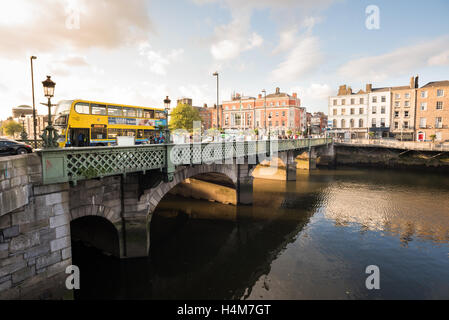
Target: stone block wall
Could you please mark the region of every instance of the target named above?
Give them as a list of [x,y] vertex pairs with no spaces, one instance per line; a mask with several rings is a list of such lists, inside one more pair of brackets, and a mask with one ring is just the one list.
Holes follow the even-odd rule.
[[45,186],[41,185],[41,161],[37,153],[10,157],[0,158],[0,299],[55,298],[70,297],[71,292],[65,288],[65,270],[71,263],[70,229],[68,183]]

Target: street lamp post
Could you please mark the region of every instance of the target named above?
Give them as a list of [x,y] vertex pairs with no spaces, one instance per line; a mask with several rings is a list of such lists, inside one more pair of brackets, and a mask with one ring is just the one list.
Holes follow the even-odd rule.
[[58,144],[57,139],[58,141],[59,136],[56,129],[53,127],[51,115],[51,109],[52,105],[51,103],[51,99],[54,95],[54,92],[56,83],[52,81],[49,75],[46,80],[42,82],[44,89],[44,94],[48,99],[47,105],[46,103],[40,103],[48,106],[48,124],[44,131],[42,135],[43,143],[43,148],[57,148]]
[[264,126],[265,132],[266,134],[267,125],[266,118],[267,120],[266,107],[266,91],[264,88],[262,91],[264,94]]
[[217,80],[217,105],[216,103],[217,111],[217,117],[216,115],[217,121],[217,129],[220,129],[219,118],[219,73],[214,71],[213,76],[216,76]]
[[22,129],[21,138],[22,140],[26,140],[28,137],[28,136],[25,130],[25,114],[22,113],[21,117],[20,118],[22,122]]
[[32,88],[32,92],[33,112],[33,127],[34,143],[34,147],[37,148],[37,123],[35,105],[34,86],[34,77],[33,64],[33,60],[38,58],[36,56],[32,56],[30,57],[31,67],[31,72]]
[[164,102],[164,106],[166,117],[166,121],[167,121],[165,129],[166,137],[166,143],[170,143],[171,139],[170,135],[170,131],[168,125],[168,120],[170,113],[169,115],[171,101],[167,95],[166,98],[162,101]]

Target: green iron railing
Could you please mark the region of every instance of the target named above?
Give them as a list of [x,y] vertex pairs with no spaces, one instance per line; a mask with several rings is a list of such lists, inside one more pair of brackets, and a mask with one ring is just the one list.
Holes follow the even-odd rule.
[[264,154],[272,154],[278,151],[284,151],[328,144],[332,142],[331,138],[284,140],[231,142],[180,144],[142,145],[127,147],[92,147],[49,149],[43,149],[38,151],[42,158],[43,183],[46,184],[72,181],[76,183],[78,180],[89,179],[134,172],[144,172],[148,170],[159,169],[165,172],[169,181],[178,165],[183,165],[219,163],[230,159],[253,156]]

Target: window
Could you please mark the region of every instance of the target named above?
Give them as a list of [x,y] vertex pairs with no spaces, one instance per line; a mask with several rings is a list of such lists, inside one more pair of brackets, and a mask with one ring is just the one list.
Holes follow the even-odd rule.
[[359,119],[359,128],[362,128],[363,126],[363,119]]
[[350,127],[353,128],[354,128],[355,123],[354,119],[350,119]]
[[436,105],[436,109],[438,110],[442,110],[443,108],[443,102],[442,101],[438,101]]
[[442,128],[442,117],[436,117],[435,120],[435,127],[438,128]]
[[107,135],[107,130],[106,125],[101,125],[95,124],[91,126],[91,139],[106,139]]
[[407,111],[404,112],[404,117],[407,117],[405,118],[409,117],[409,112]]
[[425,102],[421,102],[420,109],[422,111],[426,111],[427,109],[427,103]]
[[91,104],[91,114],[94,115],[106,115],[106,106],[104,105],[95,104]]
[[285,121],[282,121],[282,126],[285,126]]
[[384,106],[382,106],[381,109],[381,114],[385,114],[386,107]]
[[285,116],[285,111],[282,111],[282,116]]
[[335,98],[333,101],[333,105],[336,106],[337,105],[337,101]]
[[136,138],[141,139],[144,137],[144,130],[142,129],[137,129],[137,133]]
[[341,115],[345,115],[345,109],[343,109],[345,108],[341,109]]
[[337,126],[337,120],[334,119],[333,122],[333,128],[336,128]]
[[364,104],[364,98],[360,98],[360,103],[358,104]]
[[166,115],[165,111],[160,110],[156,110],[155,113],[155,118],[158,119],[166,119]]
[[350,109],[350,114],[353,115],[355,114],[355,109],[353,108]]
[[420,118],[420,128],[426,128],[426,118]]
[[334,116],[337,115],[337,109],[333,109],[333,114]]
[[410,102],[409,101],[405,101],[404,105],[405,107],[409,107],[410,106]]
[[118,106],[108,106],[107,111],[108,115],[111,116],[122,116],[122,107]]
[[85,103],[79,102],[80,103],[76,103],[75,107],[75,111],[80,114],[89,114],[90,112],[89,103]]
[[342,99],[341,101],[341,105],[345,105],[345,99]]
[[437,91],[437,97],[443,97],[444,95],[444,90],[440,89],[438,90]]
[[377,123],[375,118],[373,118],[372,121],[372,127],[376,127]]
[[143,117],[146,118],[150,119],[154,118],[154,110],[144,110],[143,113]]
[[275,123],[275,126],[278,126],[279,124],[279,122],[277,120]]
[[397,129],[399,128],[399,123],[397,122],[394,123],[394,128]]
[[346,126],[345,121],[343,118],[341,121],[341,128],[345,128]]
[[109,128],[108,131],[108,139],[114,139],[118,136],[122,136],[123,135],[122,133],[122,129],[113,128]]
[[375,97],[372,97],[372,101],[373,103],[377,103],[377,97],[373,96]]
[[408,121],[405,121],[403,124],[403,128],[406,129],[410,128],[409,127]]
[[236,126],[240,126],[241,124],[241,114],[236,113],[234,116],[235,116],[235,124]]
[[384,103],[386,102],[386,96],[382,96],[381,98],[381,102]]
[[421,98],[427,98],[427,91],[422,91],[421,94]]
[[226,126],[229,125],[229,116],[230,115],[226,114],[225,119],[225,124]]
[[400,107],[400,102],[396,101],[395,103],[395,107]]
[[276,106],[279,106],[279,102],[276,102]]
[[385,127],[385,118],[381,118],[381,127]]
[[142,118],[143,116],[143,110],[139,108],[136,109],[137,115],[138,118]]
[[374,106],[372,108],[372,114],[376,114],[377,112],[377,108],[378,107]]
[[123,129],[123,131],[122,131],[124,136],[135,136],[136,134],[136,130],[134,129]]
[[276,112],[276,117],[280,116],[279,115],[279,112]]
[[400,99],[401,95],[399,94],[395,94],[395,99]]
[[399,111],[395,111],[394,113],[394,117],[397,118],[399,117]]
[[410,99],[410,93],[406,93],[405,96],[406,99]]
[[355,104],[355,99],[353,98],[351,98],[351,105]]
[[359,108],[359,114],[363,114],[364,112],[364,108]]
[[135,108],[131,108],[125,107],[123,109],[124,116],[127,117],[136,117],[137,115],[136,109]]

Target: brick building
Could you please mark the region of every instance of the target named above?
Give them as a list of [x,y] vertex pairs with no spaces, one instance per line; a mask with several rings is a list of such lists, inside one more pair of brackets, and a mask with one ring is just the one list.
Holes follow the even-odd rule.
[[433,135],[435,136],[435,141],[445,141],[449,140],[449,81],[438,81],[434,82],[431,82],[422,87],[417,90],[416,127],[416,140],[420,141],[431,140]]
[[[301,108],[301,102],[296,93],[291,95],[281,92],[278,87],[274,93],[263,96],[260,93],[257,97],[235,95],[228,101],[223,101],[223,105],[220,109],[220,126],[224,129],[264,129],[281,134],[285,134],[288,130],[304,132],[306,125],[306,115],[305,108]],[[212,121],[216,121],[216,109]]]
[[193,106],[191,98],[184,97],[177,100],[177,105],[181,104],[185,104],[189,105],[198,110],[201,118],[202,126],[202,130],[206,130],[210,129],[213,125],[212,120],[212,116],[213,112],[212,108],[208,108],[206,103],[202,106],[204,107],[194,106]]
[[418,81],[418,76],[411,78],[409,86],[391,87],[391,120],[392,124],[390,130],[397,140],[405,140],[409,141],[414,140],[415,134],[415,128],[416,100],[417,90],[419,86]]

